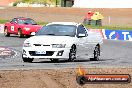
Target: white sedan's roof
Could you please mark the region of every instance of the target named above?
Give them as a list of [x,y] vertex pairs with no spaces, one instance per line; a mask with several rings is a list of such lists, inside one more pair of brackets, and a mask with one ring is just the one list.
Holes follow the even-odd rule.
[[53,22],[46,24],[49,25],[56,24],[67,25],[75,25],[76,26],[80,24],[81,23],[71,22]]

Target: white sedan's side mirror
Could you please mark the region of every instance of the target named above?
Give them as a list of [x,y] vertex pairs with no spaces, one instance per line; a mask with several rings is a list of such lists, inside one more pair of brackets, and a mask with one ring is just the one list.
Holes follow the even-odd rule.
[[83,34],[78,34],[79,39],[81,37],[85,37],[87,35]]
[[33,36],[37,33],[33,32],[32,31],[31,36]]

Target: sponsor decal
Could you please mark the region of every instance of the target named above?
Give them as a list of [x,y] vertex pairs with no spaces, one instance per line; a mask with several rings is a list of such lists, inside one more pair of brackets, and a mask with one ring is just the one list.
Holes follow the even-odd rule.
[[115,30],[101,29],[87,29],[91,32],[96,32],[101,34],[102,36],[102,38],[106,39],[119,40],[125,40],[132,41],[132,31],[126,30]]
[[14,56],[15,56],[16,52],[15,51],[5,47],[0,47],[0,58],[10,58]]
[[116,84],[129,83],[131,82],[131,78],[129,74],[86,74],[86,71],[80,67],[78,69],[78,73],[76,79],[76,80],[79,85],[90,84],[98,84],[102,83],[105,84],[109,83],[112,84],[110,83],[114,84],[112,83]]
[[102,33],[104,33],[104,38],[107,39],[121,40],[127,40],[132,41],[132,31],[122,30],[104,30],[106,31]]

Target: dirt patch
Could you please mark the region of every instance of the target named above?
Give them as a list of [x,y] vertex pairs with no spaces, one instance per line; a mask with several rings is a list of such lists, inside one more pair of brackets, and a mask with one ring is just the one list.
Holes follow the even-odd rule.
[[[0,88],[130,88],[132,87],[132,83],[126,84],[87,84],[83,86],[78,85],[76,82],[76,75],[77,69],[61,69],[59,70],[24,70],[6,71],[0,71]],[[86,72],[90,74],[128,74],[132,75],[132,69],[130,68],[89,68],[85,70],[87,71]]]
[[39,8],[23,7],[24,8],[18,7],[7,7],[9,8],[1,9],[0,10],[0,19],[11,19],[15,17],[30,17],[36,20],[37,21],[49,22],[58,21],[66,21],[83,22],[83,20],[88,10],[101,12],[104,16],[105,17],[103,21],[103,25],[115,25],[119,26],[117,25],[124,26],[131,26],[132,22],[131,19],[132,21],[132,9],[128,8],[124,9],[126,8],[118,9],[109,9],[103,8],[97,9],[81,8],[65,8],[53,7],[49,8],[47,7]]

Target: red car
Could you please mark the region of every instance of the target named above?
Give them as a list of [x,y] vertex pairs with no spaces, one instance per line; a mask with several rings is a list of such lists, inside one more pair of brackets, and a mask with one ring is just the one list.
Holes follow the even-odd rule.
[[11,22],[5,23],[4,30],[4,35],[7,37],[11,35],[9,34],[15,34],[19,36],[17,37],[24,37],[26,35],[27,36],[31,36],[32,31],[33,32],[37,32],[41,27],[42,26],[38,25],[37,24],[34,20],[30,18],[19,17],[17,18],[13,18]]

